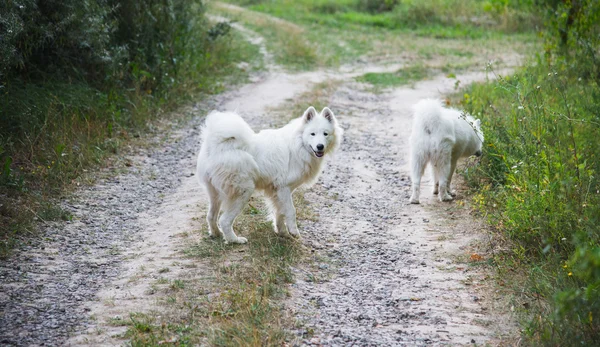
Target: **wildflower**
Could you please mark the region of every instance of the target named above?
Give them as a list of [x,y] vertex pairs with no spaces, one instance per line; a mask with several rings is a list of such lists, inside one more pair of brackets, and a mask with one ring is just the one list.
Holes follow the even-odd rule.
[[525,108],[522,106],[518,106],[519,111],[520,110],[523,110]]
[[570,272],[569,271],[568,276],[572,276],[572,272]]

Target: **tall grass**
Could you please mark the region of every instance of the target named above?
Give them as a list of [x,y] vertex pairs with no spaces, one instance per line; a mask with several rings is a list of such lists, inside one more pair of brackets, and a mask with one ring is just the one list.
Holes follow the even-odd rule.
[[597,102],[600,93],[597,54],[599,36],[600,3],[596,0],[577,2],[553,2],[539,10],[548,12],[544,34],[546,41],[545,52],[513,76],[503,78],[494,83],[474,86],[464,97],[465,107],[483,119],[486,132],[486,153],[477,171],[467,176],[479,189],[474,200],[506,240],[505,250],[496,257],[505,279],[515,290],[517,307],[521,307],[524,315],[524,334],[529,344],[537,346],[596,345],[600,343],[600,202],[599,160],[600,150],[600,107]]
[[589,345],[600,341],[600,324],[596,318],[600,316],[600,184],[598,179],[600,147],[600,108],[595,100],[600,96],[600,88],[595,80],[578,74],[560,61],[548,66],[542,57],[513,76],[502,78],[497,83],[473,86],[465,95],[464,102],[468,110],[482,119],[486,133],[486,153],[477,171],[469,175],[470,182],[480,188],[474,199],[479,208],[487,214],[491,224],[501,231],[507,239],[510,251],[500,255],[498,259],[506,271],[504,275],[512,277],[513,266],[528,272],[527,281],[512,283],[518,293],[517,300],[526,315],[526,334],[531,344],[566,345],[578,344]]

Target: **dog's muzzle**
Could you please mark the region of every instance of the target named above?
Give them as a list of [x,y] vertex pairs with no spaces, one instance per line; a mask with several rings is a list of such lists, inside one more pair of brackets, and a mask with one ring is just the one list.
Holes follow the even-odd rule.
[[474,155],[478,157],[481,157],[482,156],[482,152],[483,151],[480,150],[476,151]]
[[319,158],[324,156],[324,151],[315,151],[311,146],[311,149],[315,155],[315,156]]

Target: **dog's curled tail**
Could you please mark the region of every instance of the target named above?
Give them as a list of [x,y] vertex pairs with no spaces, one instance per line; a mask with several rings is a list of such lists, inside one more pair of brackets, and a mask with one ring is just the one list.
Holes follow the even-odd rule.
[[238,114],[231,112],[224,112],[212,111],[206,118],[205,124],[203,128],[201,137],[203,145],[209,151],[211,155],[220,154],[217,152],[223,152],[237,150],[248,151],[250,146],[252,137],[255,133],[245,121]]
[[432,131],[438,127],[440,120],[442,112],[443,107],[441,101],[436,99],[423,99],[413,106],[414,115],[413,122],[413,131],[420,131],[428,133],[426,134],[431,134]]

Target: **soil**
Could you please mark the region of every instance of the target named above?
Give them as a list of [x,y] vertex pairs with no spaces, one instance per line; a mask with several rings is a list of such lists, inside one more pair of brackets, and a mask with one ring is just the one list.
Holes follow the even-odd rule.
[[[207,109],[236,110],[257,130],[282,121],[272,119],[268,112],[327,79],[336,78],[337,88],[328,102],[346,132],[342,148],[329,163],[319,181],[304,195],[318,217],[317,221],[301,221],[302,242],[320,255],[319,272],[308,277],[306,268],[295,268],[296,282],[290,285],[291,297],[284,306],[297,323],[293,329],[295,345],[422,345],[501,344],[512,336],[515,327],[490,283],[490,269],[480,265],[486,258],[480,247],[485,243],[485,230],[465,205],[465,191],[459,188],[457,201],[443,204],[427,192],[432,185],[425,180],[420,206],[408,204],[410,182],[407,165],[408,138],[410,134],[411,106],[423,97],[440,97],[453,92],[456,79],[440,77],[376,94],[368,86],[356,82],[353,77],[368,71],[395,71],[402,64],[344,67],[340,70],[289,74],[276,67],[254,76],[251,83],[213,98],[205,105],[184,110],[195,115],[185,126],[164,127],[166,131],[149,140],[147,146],[130,150],[122,174],[105,174],[93,186],[83,187],[61,205],[73,214],[73,221],[40,225],[42,236],[39,241],[17,250],[10,260],[0,263],[0,345],[120,345],[125,328],[112,325],[109,321],[155,308],[152,284],[159,276],[169,279],[183,278],[192,266],[198,275],[205,265],[183,256],[181,250],[199,237],[197,233],[203,223],[207,198],[194,177],[195,159],[199,144],[199,129]],[[486,73],[477,72],[456,76],[462,85],[486,79]],[[262,41],[254,32],[244,31],[255,44],[262,45]]]

